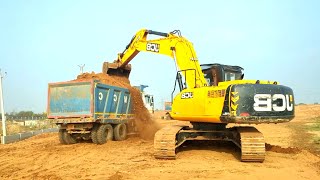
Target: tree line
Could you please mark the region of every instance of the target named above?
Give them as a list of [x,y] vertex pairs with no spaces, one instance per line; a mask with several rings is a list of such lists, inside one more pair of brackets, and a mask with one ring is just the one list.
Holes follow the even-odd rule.
[[[35,113],[32,111],[19,111],[21,112],[17,112],[5,113],[6,119],[20,119],[22,117],[33,117],[43,119],[43,118],[47,118],[47,114],[46,112],[40,113]],[[0,119],[2,119],[2,115],[0,112]]]

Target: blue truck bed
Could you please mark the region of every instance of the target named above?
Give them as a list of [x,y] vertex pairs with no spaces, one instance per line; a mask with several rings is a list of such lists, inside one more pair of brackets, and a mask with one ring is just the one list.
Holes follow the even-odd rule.
[[108,140],[125,140],[128,134],[135,134],[136,130],[131,112],[131,95],[128,89],[109,85],[103,84],[95,80],[89,81],[72,81],[56,83],[50,83],[48,86],[48,105],[47,110],[48,118],[53,120],[59,127],[59,141],[63,144],[71,144],[76,143],[81,140],[92,140],[93,143],[100,144],[104,144]]
[[129,90],[124,88],[102,84],[97,81],[83,81],[81,82],[70,82],[50,83],[48,89],[48,107],[47,111],[49,119],[62,119],[81,118],[89,120],[109,120],[114,119],[127,118],[130,116],[131,108],[130,104],[131,98]]

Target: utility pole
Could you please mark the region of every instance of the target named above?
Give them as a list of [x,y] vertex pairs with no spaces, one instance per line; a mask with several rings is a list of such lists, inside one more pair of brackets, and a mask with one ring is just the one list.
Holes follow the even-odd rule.
[[85,65],[84,63],[83,65],[81,64],[79,65],[78,65],[80,69],[80,74],[83,74],[83,69]]
[[3,130],[2,137],[2,141],[1,139],[2,144],[5,144],[6,128],[6,122],[4,108],[3,94],[2,87],[2,81],[3,77],[8,73],[6,71],[4,75],[3,76],[0,68],[0,70],[0,96],[1,106],[2,122],[2,132]]

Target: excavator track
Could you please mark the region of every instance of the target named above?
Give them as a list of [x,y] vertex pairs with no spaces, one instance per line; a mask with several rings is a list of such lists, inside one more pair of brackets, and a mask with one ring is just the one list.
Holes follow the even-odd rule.
[[175,151],[178,145],[177,144],[176,135],[183,127],[184,126],[170,125],[169,125],[156,132],[154,140],[154,148],[155,152],[154,154],[155,158],[160,159],[176,159],[176,151]]
[[263,134],[253,127],[238,127],[237,130],[239,134],[240,138],[241,152],[241,161],[252,162],[263,162],[265,158],[265,142]]
[[[154,148],[155,152],[154,154],[155,158],[160,159],[176,159],[176,149],[186,140],[204,140],[200,134],[205,131],[201,130],[185,130],[181,131],[186,126],[170,125],[165,127],[160,130],[155,134],[154,143]],[[263,134],[253,127],[237,127],[228,132],[234,132],[233,138],[231,138],[234,143],[241,148],[241,161],[250,162],[263,162],[265,158],[265,143]],[[186,136],[178,141],[177,134],[183,132]],[[196,133],[200,133],[198,137],[188,136],[188,134],[193,135]],[[217,132],[221,136],[221,132],[215,131],[210,131],[214,136]],[[226,139],[220,136],[221,140],[225,140]],[[220,139],[206,139],[209,140],[218,140]],[[185,133],[189,131],[191,133]]]

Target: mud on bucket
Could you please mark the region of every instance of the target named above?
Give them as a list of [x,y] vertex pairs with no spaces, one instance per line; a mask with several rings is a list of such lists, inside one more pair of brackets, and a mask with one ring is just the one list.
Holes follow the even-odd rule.
[[105,62],[104,61],[103,66],[102,72],[112,76],[112,75],[119,76],[127,77],[128,78],[130,74],[131,70],[131,66],[130,64],[126,65],[123,67],[120,66],[119,63],[113,63]]

